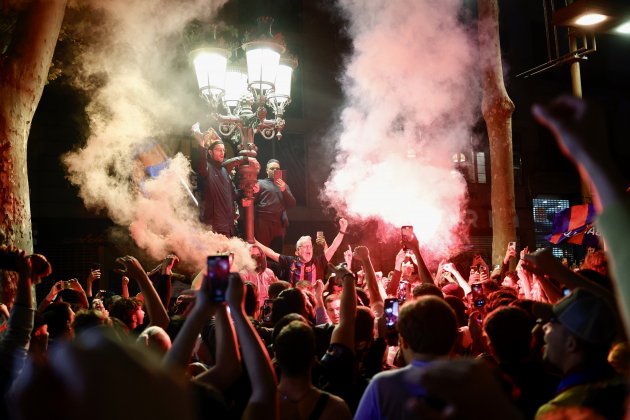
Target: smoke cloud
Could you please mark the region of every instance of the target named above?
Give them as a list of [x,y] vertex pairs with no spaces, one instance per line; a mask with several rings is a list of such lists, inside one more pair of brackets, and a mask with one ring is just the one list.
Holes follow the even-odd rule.
[[182,132],[182,128],[192,124],[197,113],[194,102],[198,100],[185,89],[195,77],[190,67],[181,65],[181,38],[185,25],[194,19],[208,20],[225,1],[221,0],[94,0],[89,5],[103,16],[106,27],[99,29],[97,45],[91,45],[80,58],[82,69],[77,82],[93,82],[95,76],[106,82],[95,90],[87,109],[91,133],[84,147],[67,154],[64,158],[69,180],[77,186],[87,208],[103,209],[115,223],[128,228],[136,244],[147,251],[153,258],[162,259],[168,252],[175,252],[185,264],[198,268],[202,266],[206,255],[217,252],[231,251],[235,253],[234,269],[254,267],[245,243],[239,239],[229,239],[211,232],[198,222],[198,211],[183,185],[188,183],[191,173],[189,162],[182,154],[176,155],[158,177],[138,184],[133,175],[138,166],[137,155],[147,144],[147,138]]
[[461,20],[461,0],[400,0],[370,2],[347,0],[338,0],[338,6],[347,20],[349,35],[353,41],[353,51],[347,61],[342,81],[346,99],[334,139],[337,156],[330,175],[321,194],[323,200],[354,221],[377,219],[382,221],[379,231],[392,233],[403,225],[413,225],[422,247],[437,258],[461,244],[463,206],[467,200],[466,183],[462,175],[453,168],[453,155],[467,149],[479,99],[474,52],[476,48],[469,30]]

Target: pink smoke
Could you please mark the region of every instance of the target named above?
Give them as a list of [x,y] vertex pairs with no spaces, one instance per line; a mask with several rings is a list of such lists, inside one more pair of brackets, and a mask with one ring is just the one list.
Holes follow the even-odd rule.
[[352,218],[359,220],[380,219],[385,226],[413,225],[423,248],[436,255],[443,255],[464,240],[458,234],[462,227],[463,207],[466,201],[466,183],[461,174],[453,169],[453,155],[464,150],[468,142],[478,100],[477,82],[471,75],[475,73],[474,46],[465,26],[458,20],[461,2],[452,0],[436,1],[425,0],[415,1],[361,2],[338,0],[339,4],[349,22],[349,32],[354,44],[353,54],[349,57],[343,79],[346,102],[339,123],[340,134],[334,137],[337,154],[331,174],[322,192],[323,200]]

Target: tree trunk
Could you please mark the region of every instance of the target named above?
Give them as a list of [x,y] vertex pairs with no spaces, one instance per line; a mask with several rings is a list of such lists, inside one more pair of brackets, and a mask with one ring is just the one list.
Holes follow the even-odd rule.
[[492,264],[501,264],[508,242],[516,240],[515,222],[516,218],[514,190],[513,160],[512,147],[512,127],[511,116],[514,110],[514,104],[508,96],[504,85],[502,67],[498,22],[499,11],[497,0],[478,0],[479,20],[478,32],[483,95],[482,102],[482,111],[486,123],[489,140],[491,171],[491,206],[493,235],[492,252]]
[[21,7],[8,49],[0,62],[0,201],[2,209],[0,213],[0,240],[5,243],[12,244],[32,254],[33,249],[31,218],[27,164],[27,142],[32,120],[43,91],[65,11],[67,0],[35,0],[27,2],[14,2],[13,7]]

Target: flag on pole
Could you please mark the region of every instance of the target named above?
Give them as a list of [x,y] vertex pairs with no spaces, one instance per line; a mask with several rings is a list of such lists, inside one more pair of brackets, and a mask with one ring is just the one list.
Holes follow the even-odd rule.
[[592,204],[582,204],[570,207],[554,214],[552,232],[553,233],[545,238],[553,244],[558,244],[563,242],[580,245],[582,244],[589,245],[597,245],[599,234],[594,226],[595,212],[594,208]]

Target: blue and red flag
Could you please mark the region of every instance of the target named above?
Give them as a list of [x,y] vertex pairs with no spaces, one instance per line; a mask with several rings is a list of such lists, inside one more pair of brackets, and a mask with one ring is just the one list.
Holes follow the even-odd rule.
[[583,204],[573,206],[554,214],[552,232],[553,233],[545,238],[553,244],[558,244],[563,242],[580,245],[582,244],[591,246],[597,244],[599,235],[594,226],[594,221],[596,213],[592,204]]

